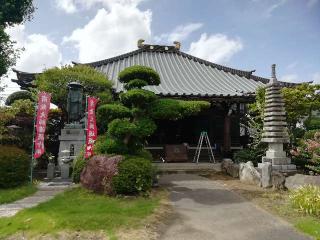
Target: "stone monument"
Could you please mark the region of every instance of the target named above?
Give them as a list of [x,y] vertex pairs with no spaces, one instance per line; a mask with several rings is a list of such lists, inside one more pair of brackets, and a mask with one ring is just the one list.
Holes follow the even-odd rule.
[[83,106],[83,86],[76,82],[72,82],[68,84],[68,97],[67,102],[68,122],[61,131],[61,135],[59,137],[60,142],[59,151],[59,155],[58,160],[61,172],[61,178],[68,178],[69,174],[69,166],[79,153],[81,149],[85,143],[86,134],[85,133],[85,124]]
[[291,164],[291,159],[287,157],[286,153],[283,149],[283,145],[289,142],[289,137],[287,129],[286,117],[285,104],[280,91],[281,89],[280,83],[277,80],[275,70],[275,63],[272,66],[272,76],[270,81],[266,88],[265,102],[264,119],[262,141],[268,143],[268,149],[266,153],[266,156],[262,157],[262,163],[260,163],[258,167],[261,168],[264,166],[264,163],[271,163],[272,167],[272,170],[283,172],[289,172],[297,170],[295,164]]

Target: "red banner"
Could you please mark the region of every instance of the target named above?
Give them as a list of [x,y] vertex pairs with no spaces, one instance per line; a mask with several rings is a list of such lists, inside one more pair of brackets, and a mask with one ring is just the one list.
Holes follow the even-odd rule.
[[87,117],[86,136],[85,156],[85,158],[88,158],[92,156],[93,154],[93,147],[94,143],[97,138],[97,129],[96,122],[95,109],[98,102],[98,99],[94,97],[88,97],[87,100]]
[[36,159],[40,157],[45,151],[44,144],[46,125],[47,120],[50,109],[51,94],[49,93],[44,92],[40,92],[38,96],[38,103],[36,121],[35,126],[36,132],[34,142],[34,158]]

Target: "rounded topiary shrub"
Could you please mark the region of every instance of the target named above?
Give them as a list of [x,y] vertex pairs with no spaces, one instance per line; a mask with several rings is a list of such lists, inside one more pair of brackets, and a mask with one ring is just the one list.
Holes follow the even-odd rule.
[[[150,67],[138,65],[128,67],[120,72],[118,76],[120,82],[125,83],[130,83],[130,85],[135,85],[135,87],[141,87],[147,85],[159,85],[160,83],[160,77],[158,73]],[[147,84],[143,83],[143,81],[147,83]],[[139,82],[136,80],[140,80]]]
[[0,188],[7,188],[19,186],[27,181],[29,176],[30,161],[29,157],[25,151],[21,149],[14,146],[0,146]]
[[153,180],[154,170],[150,160],[142,158],[129,158],[119,163],[118,170],[118,174],[114,176],[112,182],[114,191],[118,194],[136,194],[141,192],[145,192],[151,189]]
[[13,102],[17,100],[29,99],[29,100],[33,101],[32,93],[28,91],[22,90],[20,91],[18,91],[13,93],[8,96],[5,102],[5,104],[9,106],[12,105]]

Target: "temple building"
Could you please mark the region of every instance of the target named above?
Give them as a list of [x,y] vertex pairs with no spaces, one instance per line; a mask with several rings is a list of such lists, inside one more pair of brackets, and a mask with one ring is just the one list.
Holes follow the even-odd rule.
[[[158,86],[147,86],[145,88],[154,92],[159,96],[165,98],[174,98],[188,100],[205,100],[211,102],[211,108],[198,115],[181,120],[175,121],[159,121],[157,130],[153,136],[148,140],[148,148],[155,151],[158,150],[160,155],[164,145],[171,144],[178,144],[187,143],[191,150],[196,147],[201,131],[206,131],[217,155],[228,155],[234,150],[242,148],[248,141],[247,133],[241,127],[240,121],[246,111],[246,104],[254,102],[257,88],[265,86],[269,81],[269,79],[256,76],[253,71],[245,71],[219,65],[196,57],[180,51],[180,42],[175,42],[173,46],[154,45],[144,44],[144,40],[139,40],[137,50],[104,60],[86,63],[73,63],[76,64],[85,64],[93,67],[99,71],[103,72],[108,78],[114,82],[113,90],[115,95],[119,94],[124,90],[122,84],[118,80],[118,73],[127,67],[135,65],[143,65],[151,67],[159,73],[162,83]],[[27,73],[15,70],[18,79],[12,80],[20,85],[22,89],[26,89],[32,86],[32,81],[35,77],[36,73]],[[288,87],[289,83],[280,82],[279,84]]]

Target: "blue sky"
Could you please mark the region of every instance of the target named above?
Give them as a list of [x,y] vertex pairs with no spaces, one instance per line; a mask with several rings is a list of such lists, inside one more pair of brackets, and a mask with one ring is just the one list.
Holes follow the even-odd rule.
[[[10,35],[17,41],[17,46],[25,48],[15,68],[26,71],[41,71],[45,68],[65,64],[71,61],[88,62],[110,57],[136,49],[136,41],[140,38],[146,39],[147,43],[172,45],[173,40],[179,40],[182,44],[183,51],[204,59],[239,69],[246,70],[256,69],[256,75],[269,77],[272,62],[277,64],[278,79],[297,82],[314,80],[320,84],[320,0],[169,0],[36,0],[35,4],[37,8],[32,21],[7,30]],[[6,92],[16,91],[18,86],[7,81],[13,76],[11,72],[6,82],[10,83]]]

